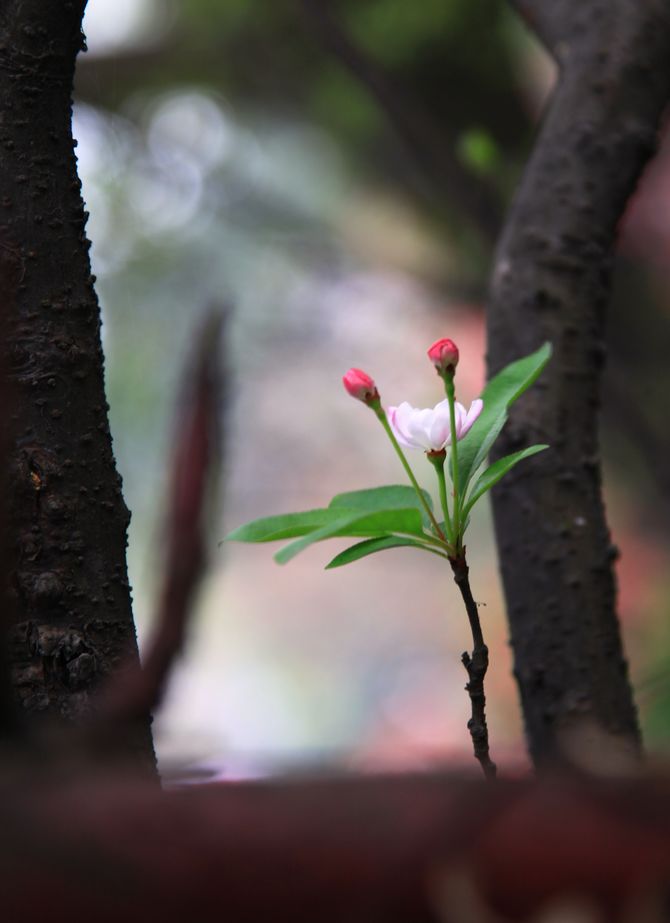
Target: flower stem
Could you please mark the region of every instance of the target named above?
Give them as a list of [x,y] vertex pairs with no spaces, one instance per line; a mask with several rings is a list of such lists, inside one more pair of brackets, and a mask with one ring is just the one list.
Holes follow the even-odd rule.
[[446,456],[446,452],[443,450],[439,452],[427,452],[427,457],[435,469],[438,478],[440,499],[445,521],[445,527],[449,541],[453,546],[454,540],[454,534],[448,504],[445,473],[444,468]]
[[381,423],[397,454],[410,481],[415,490],[420,501],[432,525],[436,535],[444,542],[446,542],[446,538],[426,500],[420,487],[404,454],[391,428],[384,410],[380,404],[377,406],[371,405],[378,419]]
[[469,621],[473,639],[473,651],[471,656],[467,651],[463,652],[461,660],[468,674],[468,681],[466,687],[471,703],[471,717],[467,724],[472,739],[475,758],[479,761],[487,781],[494,781],[497,769],[489,754],[488,728],[486,722],[484,680],[488,666],[488,649],[484,641],[476,603],[472,595],[469,580],[469,570],[463,550],[458,556],[450,559],[455,581],[462,595]]
[[449,404],[451,440],[451,459],[450,457],[453,484],[454,506],[453,526],[454,542],[458,552],[462,546],[462,540],[460,520],[460,509],[458,459],[455,414],[455,392],[453,374],[444,376],[444,380],[446,393]]

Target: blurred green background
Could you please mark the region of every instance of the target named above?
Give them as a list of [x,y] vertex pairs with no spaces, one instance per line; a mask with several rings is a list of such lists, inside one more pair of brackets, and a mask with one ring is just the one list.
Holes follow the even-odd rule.
[[[89,52],[79,60],[74,128],[103,312],[108,388],[116,453],[132,517],[129,557],[140,640],[147,638],[161,562],[161,510],[176,390],[197,322],[211,303],[231,305],[228,356],[233,381],[226,413],[224,489],[219,510],[213,510],[209,571],[185,651],[155,727],[162,765],[201,765],[230,778],[323,763],[366,769],[422,767],[452,759],[470,765],[465,676],[458,657],[469,643],[466,620],[447,568],[411,550],[397,549],[334,572],[323,572],[338,543],[313,548],[283,569],[272,562],[272,546],[217,546],[226,531],[254,516],[324,505],[334,492],[402,481],[402,472],[373,417],[346,396],[339,379],[350,365],[373,374],[386,402],[432,406],[442,395],[424,352],[437,337],[450,336],[461,346],[457,393],[464,403],[477,396],[484,382],[484,300],[492,246],[530,147],[541,108],[555,78],[553,64],[502,2],[371,0],[182,0],[89,0],[85,23]],[[619,557],[620,610],[647,743],[653,749],[667,748],[670,729],[670,577],[666,522],[670,497],[669,441],[666,400],[670,335],[670,150],[664,145],[622,223],[603,418],[608,510]],[[509,772],[527,766],[488,512],[476,514],[469,537],[472,578],[492,656],[488,707],[493,756]],[[420,454],[412,459],[421,481],[432,490],[433,471]]]

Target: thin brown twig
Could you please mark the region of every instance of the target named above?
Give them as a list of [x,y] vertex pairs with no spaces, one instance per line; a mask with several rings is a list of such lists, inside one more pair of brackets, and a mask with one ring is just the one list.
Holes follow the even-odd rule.
[[484,680],[488,667],[488,648],[484,642],[477,606],[472,594],[469,579],[469,570],[464,552],[460,557],[450,559],[455,581],[461,593],[465,606],[473,638],[473,655],[464,650],[461,660],[468,674],[468,682],[465,687],[471,702],[471,717],[467,724],[472,739],[475,758],[479,761],[486,779],[490,781],[495,779],[497,771],[496,764],[490,759],[488,733],[485,712],[485,700]]

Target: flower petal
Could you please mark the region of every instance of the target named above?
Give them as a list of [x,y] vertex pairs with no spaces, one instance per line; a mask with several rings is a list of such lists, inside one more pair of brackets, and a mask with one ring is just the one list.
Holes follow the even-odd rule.
[[455,402],[454,414],[455,420],[456,437],[459,441],[462,435],[462,430],[466,416],[466,411],[463,405],[458,402]]
[[448,402],[442,402],[447,404],[446,408],[439,404],[434,408],[430,431],[430,436],[431,446],[433,450],[440,450],[450,443],[450,417],[449,413]]
[[459,439],[466,435],[483,410],[483,401],[480,399],[475,399],[472,403],[463,423]]
[[400,445],[405,448],[418,448],[408,437],[406,422],[409,413],[412,409],[408,402],[404,402],[397,407],[389,407],[387,411],[387,418],[394,434]]
[[[388,407],[387,417],[393,432],[401,446],[408,448],[438,451],[451,445],[451,435],[449,401],[445,398],[433,408],[414,408],[406,401],[395,407]],[[472,403],[468,412],[461,403],[455,402],[455,421],[456,437],[460,440],[469,430],[483,409],[483,402],[479,398]]]
[[425,450],[430,450],[432,447],[430,441],[430,426],[433,414],[433,410],[429,408],[425,409],[414,409],[408,420],[408,430],[410,438],[416,446]]

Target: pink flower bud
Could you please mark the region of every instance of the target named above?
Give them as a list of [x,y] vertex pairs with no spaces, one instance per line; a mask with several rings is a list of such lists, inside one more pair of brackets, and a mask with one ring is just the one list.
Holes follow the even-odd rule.
[[434,343],[428,350],[427,355],[437,370],[440,374],[449,370],[453,373],[459,361],[459,352],[455,343],[451,339],[443,338]]
[[343,377],[343,384],[348,393],[353,397],[366,403],[368,403],[379,396],[374,380],[364,372],[359,369],[351,368]]

